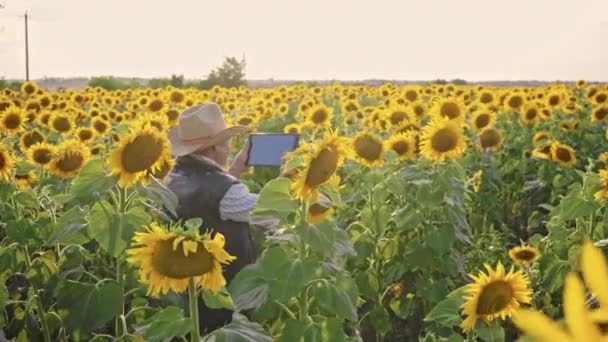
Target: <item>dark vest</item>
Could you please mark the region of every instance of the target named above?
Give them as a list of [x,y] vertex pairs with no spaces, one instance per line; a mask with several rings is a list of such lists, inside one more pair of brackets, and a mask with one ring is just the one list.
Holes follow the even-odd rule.
[[[178,196],[177,219],[187,220],[193,218],[200,218],[204,221],[200,229],[201,234],[208,231],[221,233],[225,238],[225,248],[228,253],[237,257],[232,263],[224,267],[224,275],[228,284],[240,270],[247,265],[255,262],[255,254],[249,224],[244,222],[225,221],[220,218],[219,208],[221,200],[232,185],[240,182],[213,163],[188,156],[177,158],[176,165],[168,178],[167,186]],[[210,309],[205,305],[203,300],[199,299],[200,328],[202,333],[212,331],[230,322],[232,317],[232,311],[224,309]]]
[[240,182],[215,164],[189,156],[178,158],[176,164],[169,177],[167,185],[178,197],[177,215],[179,219],[201,218],[203,222],[200,230],[201,234],[208,231],[221,233],[225,238],[226,243],[225,248],[228,253],[237,257],[230,265],[224,267],[224,276],[229,283],[237,272],[245,266],[255,262],[255,257],[249,224],[244,222],[225,221],[220,218],[219,208],[221,200],[232,185]]

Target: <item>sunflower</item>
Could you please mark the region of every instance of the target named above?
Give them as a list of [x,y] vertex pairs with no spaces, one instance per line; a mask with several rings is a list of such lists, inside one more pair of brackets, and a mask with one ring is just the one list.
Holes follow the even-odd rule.
[[172,170],[174,167],[176,162],[175,161],[170,155],[166,155],[160,163],[160,166],[156,169],[152,171],[150,170],[147,171],[147,176],[152,176],[157,179],[161,181],[165,181],[164,180]]
[[308,207],[307,222],[310,224],[317,224],[323,221],[329,217],[333,213],[333,209],[331,203],[327,197],[321,194],[319,201],[313,203]]
[[13,106],[7,108],[4,112],[0,113],[0,129],[7,131],[10,135],[21,131],[25,123],[25,119],[23,111],[20,108]]
[[158,98],[157,98],[150,100],[146,107],[147,111],[155,113],[158,112],[162,110],[164,106],[164,102],[160,99]]
[[581,268],[585,282],[592,293],[596,296],[600,306],[599,310],[592,312],[587,308],[585,290],[583,283],[575,273],[568,274],[565,280],[563,299],[565,322],[568,329],[562,329],[562,325],[553,321],[542,313],[531,309],[521,309],[513,315],[513,321],[518,328],[537,341],[551,342],[556,341],[601,341],[605,339],[602,328],[607,319],[605,309],[608,305],[608,271],[603,253],[590,242],[586,242],[582,247],[581,260]]
[[38,143],[33,145],[28,149],[26,153],[27,154],[27,158],[32,164],[38,165],[42,167],[46,167],[51,161],[53,157],[55,150],[55,146],[42,142],[44,143]]
[[29,172],[22,174],[15,174],[14,177],[17,188],[23,190],[28,188],[32,185],[38,181],[38,179],[37,175],[33,171],[29,171]]
[[401,124],[402,122],[410,120],[410,116],[407,108],[398,106],[392,106],[386,113],[386,119],[390,122],[391,126],[396,126]]
[[97,144],[91,148],[91,154],[94,155],[98,155],[102,153],[105,149],[105,145],[101,144]]
[[382,140],[378,137],[368,132],[360,132],[352,141],[352,147],[355,159],[360,163],[369,167],[382,166],[384,159],[384,148]]
[[574,131],[579,127],[580,123],[578,120],[571,120],[567,121],[560,123],[560,129],[563,131],[570,132]]
[[552,160],[558,163],[563,167],[567,167],[567,168],[571,167],[576,164],[576,157],[575,152],[573,148],[567,145],[561,144],[555,141],[551,146],[551,156]]
[[482,91],[478,94],[478,102],[484,105],[489,105],[487,106],[494,104],[495,98],[494,94],[490,91],[486,90]]
[[38,129],[34,129],[21,135],[20,139],[20,143],[23,151],[25,151],[33,145],[39,143],[45,142],[46,139]]
[[30,81],[26,81],[28,82],[24,82],[21,86],[21,92],[29,96],[30,96],[38,92],[39,89],[35,82]]
[[476,193],[478,193],[481,189],[482,180],[483,176],[483,170],[481,169],[477,171],[476,171],[470,181],[471,185],[472,183],[473,191]]
[[501,146],[502,142],[502,136],[499,130],[495,128],[491,127],[483,130],[479,133],[478,138],[478,146],[480,150],[485,151],[495,151]]
[[597,105],[602,105],[607,103],[608,101],[608,92],[604,91],[600,92],[598,92],[593,98],[593,102]]
[[183,92],[179,90],[172,90],[170,94],[169,95],[169,100],[171,103],[178,104],[182,103],[185,99],[185,96]]
[[545,141],[547,142],[543,142],[543,145],[541,146],[536,147],[532,152],[532,156],[536,158],[542,159],[546,159],[551,160],[552,158],[551,147],[554,143],[550,140]]
[[100,117],[95,117],[92,121],[91,127],[94,129],[99,136],[103,136],[108,132],[110,128],[110,124],[107,121]]
[[67,135],[71,133],[75,126],[74,119],[71,115],[65,112],[54,112],[51,116],[48,123],[49,127],[55,132],[59,133],[63,135]]
[[328,132],[320,142],[312,144],[303,144],[296,150],[289,155],[294,156],[300,156],[304,158],[305,167],[294,179],[292,183],[292,188],[298,197],[305,200],[318,198],[318,188],[330,181],[332,176],[341,165],[349,152],[347,146],[345,138],[339,137],[337,133]]
[[230,263],[236,258],[230,255],[224,250],[225,240],[222,234],[216,233],[212,240],[209,235],[189,234],[181,234],[177,232],[168,232],[156,224],[152,224],[143,232],[137,232],[133,238],[133,247],[128,250],[128,262],[139,265],[139,279],[148,285],[148,295],[157,297],[170,291],[181,293],[187,289],[189,281],[192,277],[197,287],[210,290],[216,293],[227,284],[223,275],[222,266]]
[[517,93],[516,93],[507,97],[505,100],[506,109],[512,111],[519,112],[521,108],[525,105],[525,101],[522,95]]
[[550,107],[551,108],[556,108],[563,104],[565,98],[562,92],[560,91],[553,91],[546,95],[546,105]]
[[476,111],[471,118],[471,124],[476,131],[480,131],[488,127],[493,127],[496,121],[496,115],[490,111],[485,108]]
[[533,143],[535,146],[539,145],[543,142],[550,140],[550,136],[548,132],[544,131],[540,131],[535,133],[533,139]]
[[165,115],[170,126],[175,126],[177,125],[179,121],[180,113],[177,109],[170,109],[165,112]]
[[598,173],[605,187],[603,189],[599,191],[594,194],[594,198],[598,201],[600,201],[608,199],[608,169],[599,170],[599,172]]
[[531,246],[524,245],[518,246],[511,249],[508,252],[511,259],[517,264],[530,264],[536,261],[540,256],[540,251],[536,248]]
[[461,99],[455,98],[443,98],[438,101],[433,105],[432,112],[433,115],[438,118],[445,118],[451,120],[456,120],[463,121],[465,116],[465,106]]
[[90,150],[85,144],[77,140],[73,139],[71,140],[66,140],[55,148],[54,154],[52,160],[48,163],[48,168],[51,173],[63,178],[71,178],[75,177],[90,158]]
[[466,139],[459,124],[451,120],[443,119],[435,119],[423,128],[420,140],[420,149],[423,156],[427,159],[437,162],[441,162],[447,159],[453,159],[461,157],[466,150]]
[[524,106],[519,116],[520,122],[523,126],[536,126],[540,122],[542,114],[541,115],[541,110],[537,104],[530,103]]
[[314,128],[319,128],[323,127],[327,128],[331,126],[331,121],[333,117],[333,110],[325,105],[319,104],[309,109],[306,115],[306,123],[310,126]]
[[392,135],[386,142],[385,150],[392,150],[397,153],[399,160],[409,160],[415,158],[417,154],[417,134],[411,131],[406,133],[397,133]]
[[605,106],[599,106],[594,109],[592,113],[592,121],[595,122],[604,122],[608,116],[608,106],[604,105]]
[[478,319],[480,318],[488,322],[498,318],[504,319],[509,316],[519,308],[520,303],[530,303],[532,294],[528,277],[522,270],[516,271],[512,268],[507,274],[504,267],[500,261],[495,269],[486,263],[487,274],[482,271],[479,272],[478,276],[470,275],[474,282],[466,286],[465,302],[462,306],[463,314],[467,316],[460,325],[463,330],[467,331],[473,329]]
[[294,123],[286,125],[283,129],[284,133],[291,134],[296,134],[300,133],[301,127],[300,125]]
[[109,159],[109,163],[112,175],[119,175],[119,183],[121,187],[127,188],[133,185],[150,171],[154,172],[159,168],[164,156],[169,155],[169,144],[166,138],[162,133],[148,127],[134,130],[129,134],[120,138],[118,145],[110,152]]
[[12,155],[8,151],[3,144],[0,143],[0,180],[7,182],[9,181],[13,173],[14,168],[14,164]]
[[95,134],[94,132],[91,128],[85,127],[79,127],[76,131],[75,136],[82,142],[86,143],[91,141],[95,138]]

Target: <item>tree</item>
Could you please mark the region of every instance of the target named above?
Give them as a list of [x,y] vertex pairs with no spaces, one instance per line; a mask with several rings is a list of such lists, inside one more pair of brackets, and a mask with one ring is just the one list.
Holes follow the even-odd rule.
[[208,89],[214,86],[219,86],[228,88],[241,86],[242,85],[246,85],[245,76],[245,69],[246,63],[244,59],[240,61],[235,57],[226,57],[221,66],[213,69],[208,76],[206,80],[201,81],[200,88],[204,89]]

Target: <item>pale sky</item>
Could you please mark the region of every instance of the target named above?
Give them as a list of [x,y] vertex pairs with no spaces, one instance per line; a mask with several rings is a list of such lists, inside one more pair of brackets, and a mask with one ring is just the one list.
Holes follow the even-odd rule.
[[417,80],[464,78],[468,80],[573,80],[580,79],[608,81],[608,0],[377,0],[371,1],[349,0],[214,0],[0,0],[4,7],[0,12],[0,78],[24,78],[24,38],[22,13],[27,9],[30,13],[30,69],[32,78],[110,75],[129,77],[155,77],[182,74],[187,78],[203,78],[212,67],[221,63],[224,56],[247,56],[247,79],[331,79],[354,80],[371,78]]

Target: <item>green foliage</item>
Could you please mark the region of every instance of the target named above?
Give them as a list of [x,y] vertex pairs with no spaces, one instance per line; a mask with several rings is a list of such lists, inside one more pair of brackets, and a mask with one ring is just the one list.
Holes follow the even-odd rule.
[[99,87],[108,90],[120,90],[132,88],[137,88],[141,85],[134,80],[132,80],[128,83],[117,79],[111,76],[104,76],[100,77],[94,77],[88,82],[88,86],[93,87]]
[[240,61],[234,57],[226,57],[222,65],[213,69],[208,75],[206,80],[201,81],[199,85],[199,89],[210,89],[216,86],[228,88],[238,87],[246,84],[245,77],[245,69],[246,63],[244,59]]

